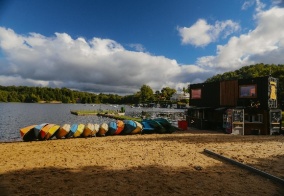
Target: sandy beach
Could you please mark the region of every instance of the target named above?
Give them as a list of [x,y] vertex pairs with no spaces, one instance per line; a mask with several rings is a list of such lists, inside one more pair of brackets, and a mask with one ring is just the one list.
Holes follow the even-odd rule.
[[138,195],[284,195],[284,184],[272,180],[225,161],[212,155],[205,153],[204,149],[210,150],[278,177],[284,179],[284,136],[239,136],[207,131],[188,130],[176,132],[172,134],[163,134],[116,136],[54,140],[46,141],[0,143],[0,195]]

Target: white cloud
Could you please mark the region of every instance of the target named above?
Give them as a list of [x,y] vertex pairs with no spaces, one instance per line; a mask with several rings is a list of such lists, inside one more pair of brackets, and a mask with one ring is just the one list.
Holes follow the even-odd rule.
[[254,6],[255,4],[255,10],[256,12],[260,12],[264,10],[262,9],[264,9],[266,5],[259,0],[248,0],[244,2],[242,6],[242,10],[247,10],[249,8]]
[[136,51],[141,52],[145,52],[146,50],[142,44],[136,44],[138,43],[134,44],[129,44],[129,47],[134,48]]
[[205,19],[199,19],[197,22],[190,27],[186,27],[178,28],[179,33],[182,39],[182,44],[191,44],[198,47],[200,46],[202,47],[216,41],[222,34],[225,39],[228,35],[229,35],[239,30],[240,27],[239,24],[230,20],[222,21],[216,21],[214,25],[211,25],[207,23]]
[[221,45],[217,46],[217,56],[208,56],[202,57],[197,60],[197,64],[202,67],[205,68],[205,67],[217,70],[221,72],[237,69],[243,66],[258,63],[273,64],[283,64],[284,60],[284,28],[283,24],[284,18],[284,9],[282,8],[274,7],[269,10],[260,12],[255,15],[256,19],[257,25],[255,29],[246,34],[241,35],[238,37],[231,37],[227,44],[222,46]]
[[250,6],[251,8],[254,4],[255,0],[247,0],[249,1],[245,1],[242,6],[242,10],[247,10]]
[[163,56],[154,56],[147,53],[126,50],[123,46],[113,40],[107,39],[94,38],[90,40],[86,40],[81,37],[74,39],[69,35],[65,33],[57,33],[52,37],[48,37],[35,33],[31,33],[27,35],[19,35],[11,29],[0,27],[0,47],[5,57],[0,62],[0,80],[2,85],[32,85],[75,88],[79,89],[99,92],[120,93],[127,93],[131,94],[138,91],[143,84],[149,84],[153,89],[160,90],[166,84],[170,84],[172,88],[179,86],[184,83],[185,87],[192,78],[189,77],[197,72],[202,74],[202,69],[194,66],[180,66],[175,60],[169,59]]
[[[51,38],[35,33],[31,33],[27,35],[19,35],[11,29],[0,27],[0,66],[0,85],[18,85],[64,87],[83,90],[108,93],[131,94],[137,92],[144,83],[148,85],[155,90],[159,90],[167,86],[178,89],[185,87],[190,83],[202,82],[213,75],[237,69],[243,66],[257,63],[278,64],[283,64],[284,60],[284,9],[280,6],[264,11],[259,11],[254,17],[256,23],[255,28],[246,33],[239,36],[230,37],[227,43],[216,47],[217,54],[198,58],[195,65],[181,65],[175,60],[160,56],[156,56],[146,53],[142,45],[131,45],[137,50],[133,51],[125,49],[122,45],[111,39],[94,38],[90,40],[80,37],[75,39],[65,33],[56,33]],[[188,28],[178,28],[185,44],[192,44],[198,46],[204,46],[222,37],[226,37],[239,29],[239,25],[230,20],[218,22],[211,26],[204,20],[199,20],[192,26]]]

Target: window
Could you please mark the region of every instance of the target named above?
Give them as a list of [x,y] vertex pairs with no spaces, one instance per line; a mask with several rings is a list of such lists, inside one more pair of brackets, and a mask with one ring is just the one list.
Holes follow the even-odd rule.
[[256,92],[257,94],[257,90],[256,85],[243,85],[239,86],[239,97],[242,98],[255,98],[257,97]]
[[191,89],[191,99],[201,99],[201,89]]

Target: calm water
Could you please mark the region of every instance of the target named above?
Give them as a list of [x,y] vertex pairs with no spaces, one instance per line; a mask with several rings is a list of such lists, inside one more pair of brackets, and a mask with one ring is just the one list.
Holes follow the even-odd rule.
[[112,119],[94,116],[78,116],[70,114],[70,110],[96,110],[100,109],[105,110],[120,110],[121,107],[125,107],[126,115],[132,116],[136,114],[141,114],[142,111],[167,111],[171,112],[176,111],[184,111],[182,110],[171,109],[153,108],[132,108],[129,106],[119,105],[85,104],[46,104],[24,103],[0,103],[0,110],[1,114],[0,123],[0,142],[17,141],[22,141],[19,130],[24,127],[34,124],[48,123],[52,123],[62,125],[66,123],[72,124],[75,123],[96,123],[100,124],[103,122],[108,122],[112,120]]

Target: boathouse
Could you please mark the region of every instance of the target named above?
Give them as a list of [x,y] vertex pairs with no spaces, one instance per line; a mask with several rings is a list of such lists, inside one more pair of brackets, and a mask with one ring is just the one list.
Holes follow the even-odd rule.
[[278,106],[277,93],[278,83],[278,79],[268,76],[255,78],[230,80],[217,82],[193,84],[189,85],[190,99],[190,107],[187,112],[187,117],[188,125],[200,129],[206,129],[223,130],[228,133],[244,135],[255,134],[267,135],[270,134],[276,134],[280,132],[282,119],[281,110]]

